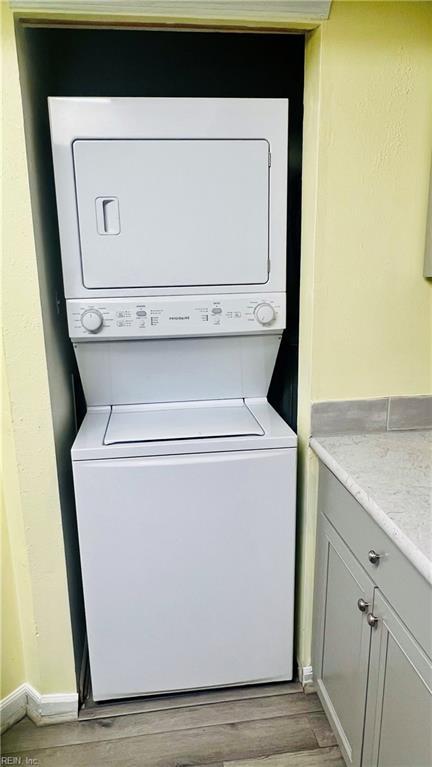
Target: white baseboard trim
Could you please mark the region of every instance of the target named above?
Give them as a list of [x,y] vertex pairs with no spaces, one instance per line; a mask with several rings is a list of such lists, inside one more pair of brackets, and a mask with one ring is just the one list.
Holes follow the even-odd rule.
[[306,685],[312,684],[314,680],[313,679],[313,669],[311,665],[302,667],[299,664],[298,669],[298,674],[299,680],[303,687]]
[[38,726],[55,723],[76,720],[78,716],[78,693],[41,694],[28,683],[24,683],[0,702],[0,708],[1,732],[3,732],[26,715]]
[[42,725],[66,721],[72,721],[77,719],[78,713],[78,693],[39,694],[31,685],[27,685],[27,715],[38,725]]
[[26,685],[22,684],[11,693],[0,701],[0,733],[2,733],[25,716],[27,708],[27,692]]

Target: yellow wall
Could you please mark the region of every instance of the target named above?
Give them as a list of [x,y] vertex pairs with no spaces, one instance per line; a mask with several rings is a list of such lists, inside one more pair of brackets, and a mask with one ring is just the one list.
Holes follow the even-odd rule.
[[311,402],[316,401],[430,393],[432,389],[432,284],[422,278],[429,176],[432,145],[432,2],[333,2],[330,20],[310,36],[306,56],[303,241],[302,264],[299,393],[299,432],[302,439],[301,525],[301,561],[298,652],[302,665],[310,665],[310,650],[316,506],[316,463],[306,446],[309,434]]
[[[31,213],[13,20],[6,3],[2,3],[2,81],[3,115],[2,128],[3,214],[2,227],[3,241],[2,308],[4,355],[6,374],[4,385],[4,491],[8,533],[11,547],[20,619],[26,679],[41,693],[59,692],[63,693],[76,692],[62,532],[52,425]],[[11,690],[6,687],[1,694],[7,695]]]
[[312,400],[422,394],[431,392],[431,284],[422,278],[432,137],[432,2],[397,3],[335,3],[330,21],[322,29],[321,74],[320,166],[316,231]]
[[[22,621],[24,606],[28,614],[32,615],[27,563],[22,537],[20,498],[18,482],[18,474],[13,436],[9,397],[5,372],[5,365],[2,357],[1,394],[1,432],[2,436],[1,449],[2,468],[1,475],[1,590],[1,675],[0,698],[4,697],[26,680],[26,673],[24,657],[24,638],[25,630]],[[11,517],[12,531],[7,517]]]
[[[310,663],[313,564],[316,505],[316,465],[307,447],[311,401],[316,400],[430,392],[430,287],[421,276],[432,125],[432,3],[333,3],[330,19],[309,37],[306,54],[304,189],[302,265],[299,432],[301,440],[301,515],[298,652],[302,666]],[[4,305],[5,354],[10,411],[9,483],[5,487],[7,522],[15,574],[8,588],[17,592],[22,641],[22,662],[18,650],[15,674],[1,694],[6,694],[25,669],[26,678],[41,692],[74,692],[75,686],[53,435],[29,197],[16,54],[11,14],[2,2],[5,112],[3,142],[9,147],[5,158]]]
[[14,565],[11,549],[9,532],[7,526],[5,511],[2,497],[1,521],[1,599],[3,618],[1,625],[1,667],[0,700],[25,681],[25,671],[22,636],[22,630],[20,620]]

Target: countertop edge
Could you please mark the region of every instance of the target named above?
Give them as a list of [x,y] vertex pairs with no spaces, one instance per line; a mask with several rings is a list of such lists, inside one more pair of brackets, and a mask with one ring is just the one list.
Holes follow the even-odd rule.
[[357,483],[352,477],[328,451],[319,443],[319,438],[311,437],[309,443],[312,450],[323,463],[336,477],[389,537],[424,578],[432,585],[432,564],[410,539],[390,518],[381,508]]

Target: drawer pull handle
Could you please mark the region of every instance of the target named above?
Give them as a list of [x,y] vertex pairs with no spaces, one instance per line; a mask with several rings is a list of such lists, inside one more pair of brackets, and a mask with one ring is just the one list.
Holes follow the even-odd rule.
[[369,606],[369,605],[363,598],[359,598],[357,602],[358,609],[362,612],[366,612]]
[[371,613],[368,613],[367,617],[367,621],[370,627],[374,628],[377,626],[378,622],[378,618]]
[[380,559],[380,555],[375,552],[374,550],[370,550],[368,553],[368,558],[370,562],[374,565],[378,566]]

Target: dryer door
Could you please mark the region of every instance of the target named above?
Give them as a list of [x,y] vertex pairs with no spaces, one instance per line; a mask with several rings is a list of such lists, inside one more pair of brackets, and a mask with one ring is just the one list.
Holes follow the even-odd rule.
[[143,140],[75,140],[73,147],[83,280],[87,288],[130,288],[262,284],[268,281],[269,209],[269,143],[264,139],[213,140],[203,139],[147,139]]

